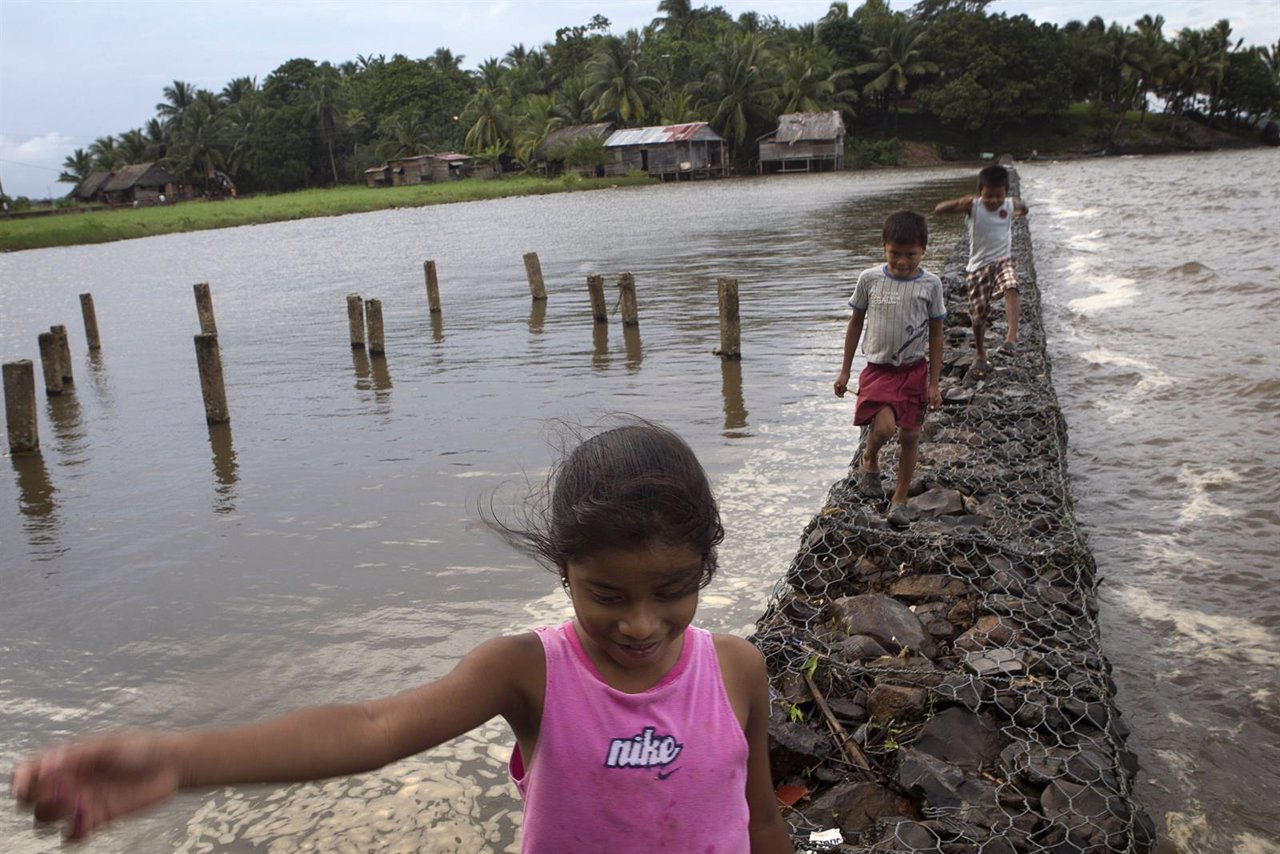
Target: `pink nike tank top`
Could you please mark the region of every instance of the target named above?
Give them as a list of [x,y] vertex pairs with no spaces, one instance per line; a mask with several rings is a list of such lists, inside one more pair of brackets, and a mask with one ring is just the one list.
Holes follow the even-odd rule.
[[510,762],[510,773],[525,801],[522,854],[630,854],[749,854],[746,784],[748,746],[725,690],[711,634],[704,629],[686,628],[680,660],[655,686],[640,694],[627,694],[609,686],[589,660],[570,621],[559,626],[537,629],[546,657],[546,693],[535,758],[527,771],[517,745]]

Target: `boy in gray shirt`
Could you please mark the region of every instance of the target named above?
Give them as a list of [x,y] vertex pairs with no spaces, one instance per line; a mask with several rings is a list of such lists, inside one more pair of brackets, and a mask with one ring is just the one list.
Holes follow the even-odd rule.
[[847,389],[854,354],[865,327],[863,351],[868,363],[859,376],[854,426],[870,425],[864,450],[857,463],[859,488],[869,499],[884,497],[878,458],[883,445],[897,432],[900,450],[896,484],[887,517],[891,526],[904,527],[911,521],[906,502],[918,452],[919,433],[927,410],[941,406],[940,379],[944,341],[942,321],[946,314],[941,279],[919,266],[927,245],[928,225],[921,214],[900,210],[887,217],[882,233],[886,262],[861,272],[849,303],[853,311],[846,331],[842,367],[833,387],[837,397],[843,397]]

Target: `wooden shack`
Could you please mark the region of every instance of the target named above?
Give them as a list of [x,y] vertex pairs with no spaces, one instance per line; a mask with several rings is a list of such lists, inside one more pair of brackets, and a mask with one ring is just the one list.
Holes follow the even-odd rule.
[[430,162],[433,155],[417,155],[407,157],[391,159],[387,162],[391,186],[413,185],[431,181]]
[[601,123],[579,124],[560,128],[548,134],[540,145],[535,149],[533,167],[540,175],[549,176],[563,173],[565,165],[565,154],[574,144],[583,139],[597,139],[602,145],[616,127],[613,122],[599,122]]
[[389,165],[385,163],[380,166],[371,167],[364,170],[366,184],[368,188],[391,186],[391,174]]
[[726,141],[711,129],[707,122],[615,130],[604,143],[611,156],[611,162],[605,166],[605,175],[623,175],[635,169],[661,179],[690,180],[697,178],[723,177],[728,175],[728,157]]
[[441,152],[429,156],[428,168],[431,181],[440,182],[460,179],[471,174],[471,165],[473,158],[468,155],[455,152]]
[[73,192],[75,198],[82,201],[102,201],[104,186],[111,177],[113,173],[107,170],[97,170],[92,172],[82,181],[77,186]]
[[759,138],[759,170],[762,174],[772,172],[802,172],[839,170],[843,168],[846,127],[838,110],[823,112],[794,113],[779,116],[777,129]]
[[133,204],[150,205],[159,203],[163,194],[167,203],[176,200],[175,188],[177,179],[153,161],[125,166],[112,174],[102,187],[102,193],[109,202],[116,204]]

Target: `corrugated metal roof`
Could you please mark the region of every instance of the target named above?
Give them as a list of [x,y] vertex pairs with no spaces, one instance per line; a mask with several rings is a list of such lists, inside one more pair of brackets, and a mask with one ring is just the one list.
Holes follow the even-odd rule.
[[688,141],[724,141],[721,137],[712,130],[706,121],[676,125],[621,129],[614,132],[605,142],[605,147],[619,147],[641,145],[657,145]]
[[778,143],[791,143],[801,141],[825,141],[834,140],[846,129],[839,111],[834,111],[785,114],[780,116],[775,138]]

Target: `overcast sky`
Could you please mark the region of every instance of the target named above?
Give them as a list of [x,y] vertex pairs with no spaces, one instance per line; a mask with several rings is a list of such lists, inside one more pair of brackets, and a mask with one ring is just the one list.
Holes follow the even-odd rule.
[[[260,82],[285,60],[300,57],[338,63],[374,53],[424,58],[442,46],[464,57],[463,68],[473,68],[488,56],[501,56],[518,42],[531,48],[553,40],[556,28],[585,24],[597,13],[609,18],[614,34],[646,25],[657,15],[658,0],[0,0],[0,185],[9,196],[43,197],[68,193],[70,185],[56,183],[62,162],[76,148],[87,148],[96,138],[140,127],[153,117],[164,87],[178,79],[217,92],[234,77],[253,76]],[[1164,15],[1168,37],[1184,27],[1204,28],[1225,17],[1247,44],[1275,44],[1280,38],[1280,0],[995,0],[989,11],[1028,15],[1038,21],[1059,23],[1096,16],[1128,26],[1145,13]],[[794,24],[816,21],[828,10],[830,0],[721,0],[716,4],[695,1],[695,5],[721,5],[734,16],[750,10]],[[890,0],[892,9],[907,10],[914,0]]]

